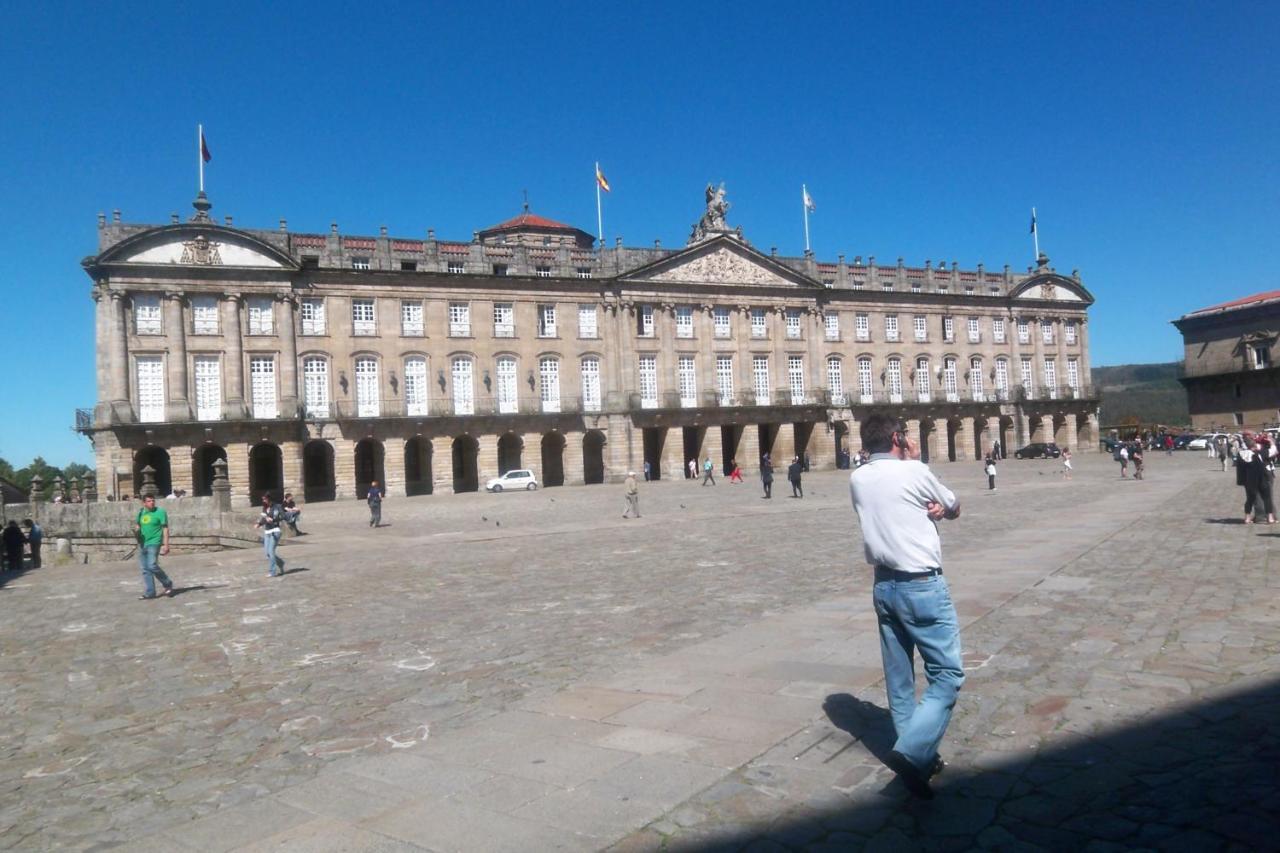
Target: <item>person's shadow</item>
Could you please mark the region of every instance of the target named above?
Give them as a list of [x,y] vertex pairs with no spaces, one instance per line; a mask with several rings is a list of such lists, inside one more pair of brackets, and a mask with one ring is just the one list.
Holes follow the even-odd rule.
[[862,743],[882,764],[888,756],[896,740],[896,734],[888,710],[869,702],[861,700],[847,693],[827,695],[822,708],[831,723]]

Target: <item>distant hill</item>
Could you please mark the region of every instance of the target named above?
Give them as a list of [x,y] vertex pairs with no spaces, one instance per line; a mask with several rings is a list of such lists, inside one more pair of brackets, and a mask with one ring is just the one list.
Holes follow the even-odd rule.
[[1176,426],[1189,425],[1190,420],[1188,404],[1185,391],[1177,380],[1183,375],[1183,364],[1179,362],[1119,365],[1092,368],[1092,383],[1101,393],[1100,424],[1111,426],[1136,420],[1144,424],[1155,423]]

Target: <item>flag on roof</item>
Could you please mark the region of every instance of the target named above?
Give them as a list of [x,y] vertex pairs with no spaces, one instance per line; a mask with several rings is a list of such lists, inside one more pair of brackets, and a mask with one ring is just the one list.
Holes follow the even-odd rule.
[[804,207],[810,212],[816,211],[816,205],[805,187],[802,187],[803,201]]
[[1030,229],[1029,233],[1035,234],[1037,230],[1036,214],[1033,208],[1030,224]]
[[595,175],[598,186],[605,192],[610,192],[610,185],[597,163],[596,167],[596,171]]
[[201,127],[200,134],[200,147],[202,160],[207,163],[211,161],[211,154]]

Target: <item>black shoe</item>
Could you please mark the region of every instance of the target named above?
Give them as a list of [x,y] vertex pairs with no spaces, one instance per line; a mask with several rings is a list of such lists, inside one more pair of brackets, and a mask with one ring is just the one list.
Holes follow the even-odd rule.
[[946,761],[942,757],[941,755],[936,755],[933,763],[930,768],[929,775],[930,778],[939,774],[948,766]]
[[903,755],[895,750],[891,750],[885,761],[886,765],[896,773],[910,793],[921,799],[932,799],[934,795],[925,774]]

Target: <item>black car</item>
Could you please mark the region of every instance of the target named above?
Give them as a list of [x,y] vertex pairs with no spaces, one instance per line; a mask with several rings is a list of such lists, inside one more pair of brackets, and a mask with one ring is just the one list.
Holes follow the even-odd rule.
[[1192,441],[1199,437],[1196,433],[1187,433],[1176,437],[1174,441],[1174,450],[1183,450]]
[[1014,455],[1017,459],[1040,458],[1058,458],[1061,454],[1060,448],[1054,443],[1032,443],[1022,448],[1017,450]]

